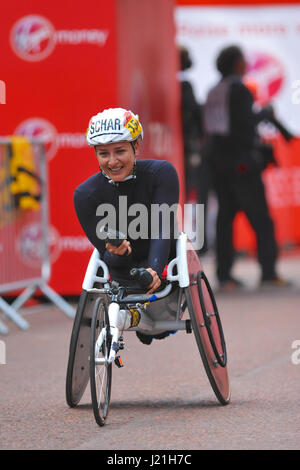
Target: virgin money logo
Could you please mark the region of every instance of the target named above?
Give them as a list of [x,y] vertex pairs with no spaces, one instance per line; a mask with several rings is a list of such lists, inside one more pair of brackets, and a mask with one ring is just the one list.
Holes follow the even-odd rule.
[[10,40],[13,51],[22,59],[29,61],[39,61],[44,59],[51,54],[55,46],[55,31],[51,23],[43,17],[38,15],[29,15],[18,20],[12,28],[11,33]]
[[30,118],[19,124],[13,135],[20,135],[28,138],[29,139],[35,139],[40,141],[44,144],[47,160],[52,159],[60,148],[66,148],[79,149],[87,146],[86,137],[84,133],[58,133],[57,129],[48,121],[42,118]]
[[[41,266],[45,258],[45,235],[40,223],[31,223],[22,228],[16,241],[16,251],[23,264],[32,268],[37,268]],[[68,252],[75,252],[80,253],[85,252],[89,252],[94,249],[86,236],[62,236],[56,228],[51,224],[48,229],[48,251],[49,259],[52,265],[58,260],[63,253]]]
[[16,129],[14,133],[16,135],[20,135],[26,137],[30,139],[36,139],[40,141],[44,144],[47,157],[48,161],[49,160],[54,157],[57,151],[58,147],[57,130],[51,123],[44,119],[40,118],[31,118],[22,122]]
[[247,76],[255,81],[257,85],[256,98],[259,104],[263,106],[271,102],[281,89],[284,81],[285,75],[284,68],[281,62],[275,57],[265,53],[259,52],[254,52],[247,55]]
[[33,62],[43,60],[51,54],[57,44],[67,44],[71,45],[86,44],[92,44],[100,46],[104,46],[108,37],[109,30],[90,29],[56,30],[49,20],[39,15],[28,15],[18,20],[14,25],[11,31],[10,38],[11,47],[17,56],[24,60]]
[[[41,224],[33,223],[26,226],[22,229],[16,242],[16,250],[23,263],[31,267],[40,267],[45,258],[45,243],[44,232],[42,229]],[[61,250],[59,241],[60,237],[58,231],[52,226],[49,227],[49,243],[48,247],[50,260],[52,264],[57,260],[60,254]]]

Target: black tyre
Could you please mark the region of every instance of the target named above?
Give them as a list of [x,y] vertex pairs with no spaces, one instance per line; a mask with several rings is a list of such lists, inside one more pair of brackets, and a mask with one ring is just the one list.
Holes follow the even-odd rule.
[[227,356],[224,335],[219,314],[213,293],[208,281],[203,271],[199,271],[196,276],[192,276],[190,286],[185,289],[185,294],[189,313],[193,330],[198,348],[208,379],[217,398],[222,405],[227,405],[230,400],[230,388],[227,367]]
[[[109,321],[107,309],[101,298],[98,298],[95,303],[91,326],[90,347],[90,381],[92,404],[95,420],[99,426],[104,426],[108,414],[111,394],[112,372],[112,364],[107,362],[109,356],[111,344],[111,338]],[[101,341],[97,341],[101,332]],[[101,363],[97,363],[97,361],[102,361]]]
[[[199,271],[197,275],[197,281],[198,291],[200,302],[205,324],[212,348],[216,357],[218,363],[221,367],[225,367],[227,363],[227,356],[226,345],[222,326],[220,317],[214,295],[205,273],[203,271]],[[205,296],[205,290],[207,290],[213,311],[209,313],[207,310]]]
[[79,301],[76,314],[73,325],[69,349],[69,354],[66,378],[66,398],[67,404],[71,407],[76,407],[80,400],[87,386],[89,378],[88,357],[90,330],[89,306],[92,299],[86,291],[82,291]]

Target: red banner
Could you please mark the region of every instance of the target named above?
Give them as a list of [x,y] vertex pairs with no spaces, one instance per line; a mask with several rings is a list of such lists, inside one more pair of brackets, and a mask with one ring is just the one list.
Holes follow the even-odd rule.
[[50,247],[52,266],[52,273],[50,285],[63,294],[75,294],[80,292],[82,279],[91,249],[77,221],[73,206],[73,191],[76,186],[97,170],[93,156],[85,141],[85,132],[91,115],[96,113],[100,107],[116,106],[116,57],[115,10],[113,2],[108,3],[101,0],[91,0],[87,6],[84,2],[76,2],[76,8],[67,8],[57,1],[45,4],[37,0],[18,2],[18,8],[12,3],[7,3],[2,12],[2,27],[0,32],[2,71],[1,79],[6,83],[6,105],[1,107],[1,135],[23,135],[40,139],[45,142],[49,181],[50,229]]
[[176,81],[177,60],[174,40],[173,1],[148,0],[143,2],[133,0],[107,1],[102,0],[78,1],[69,8],[63,3],[56,0],[46,4],[37,0],[20,0],[17,9],[13,2],[7,3],[2,11],[2,26],[0,31],[2,74],[0,78],[6,85],[6,104],[0,106],[1,118],[0,135],[23,135],[40,139],[45,143],[49,177],[50,211],[50,247],[52,266],[50,285],[59,293],[65,295],[76,295],[80,293],[83,277],[92,249],[77,220],[73,205],[73,190],[83,181],[99,170],[93,151],[86,145],[85,134],[90,117],[105,108],[118,106],[129,107],[139,114],[145,129],[146,138],[143,155],[173,161],[181,172],[181,146],[179,132],[179,98]]
[[174,164],[181,180],[181,203],[184,203],[183,197],[184,191],[184,168],[182,154],[180,103],[180,85],[176,78],[179,67],[179,59],[177,49],[175,45],[175,30],[173,1],[154,0],[141,2],[140,0],[118,0],[117,4],[118,58],[118,70],[119,102],[123,107],[131,109],[138,113],[145,130],[145,136],[141,158],[146,157],[168,160]]

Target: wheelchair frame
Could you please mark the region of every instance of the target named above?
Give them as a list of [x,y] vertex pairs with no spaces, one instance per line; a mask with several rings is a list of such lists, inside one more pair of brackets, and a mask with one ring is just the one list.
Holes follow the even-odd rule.
[[[215,300],[207,279],[204,274],[197,256],[194,251],[190,260],[198,270],[197,274],[189,272],[187,249],[194,250],[185,233],[181,233],[177,241],[176,256],[168,265],[166,278],[167,284],[162,290],[150,295],[146,294],[119,296],[122,286],[114,290],[109,280],[109,271],[107,265],[101,260],[98,250],[94,249],[87,268],[82,287],[83,291],[74,323],[70,346],[70,351],[67,375],[66,391],[67,403],[72,407],[77,405],[86,387],[89,377],[91,381],[91,391],[93,408],[96,421],[100,426],[104,425],[108,411],[111,383],[111,366],[114,361],[119,367],[117,352],[123,348],[123,331],[148,331],[150,335],[152,330],[170,331],[175,330],[184,330],[188,333],[194,332],[198,348],[209,380],[217,398],[223,406],[230,402],[230,391],[227,370],[227,360],[226,347],[220,319]],[[164,321],[154,320],[147,314],[147,305],[164,298],[169,295],[172,290],[174,282],[178,283],[177,311],[175,320]],[[109,376],[106,394],[106,411],[101,417],[99,399],[95,390],[95,369],[100,365],[105,366]],[[131,309],[137,310],[141,316],[137,326],[130,326]],[[99,322],[99,306],[103,308],[103,326],[99,332],[95,333],[95,321]],[[190,315],[190,319],[181,320],[186,306]],[[78,391],[74,385],[74,368],[76,368]],[[90,346],[88,359],[86,344],[89,335]],[[196,286],[199,298],[199,305],[195,299],[195,290]],[[83,340],[77,340],[84,330]],[[214,375],[219,374],[218,369],[222,369],[220,378]],[[99,268],[103,272],[102,276],[98,276]],[[172,273],[177,266],[177,275]],[[95,287],[97,283],[101,284],[101,288]],[[103,353],[101,357],[97,357],[99,352]],[[207,305],[207,294],[210,300]],[[76,352],[73,346],[76,341]],[[185,303],[181,302],[185,296]],[[73,389],[79,392],[74,393]]]

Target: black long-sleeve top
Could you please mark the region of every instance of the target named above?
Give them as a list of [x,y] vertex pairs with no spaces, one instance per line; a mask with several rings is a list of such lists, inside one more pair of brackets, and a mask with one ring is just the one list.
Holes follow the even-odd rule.
[[[143,204],[147,209],[146,219],[138,220],[144,224],[143,228],[148,225],[148,239],[131,239],[129,229],[126,239],[131,243],[133,260],[140,261],[147,259],[148,265],[160,275],[168,261],[175,256],[176,221],[173,225],[173,216],[170,221],[171,227],[169,238],[165,238],[167,234],[163,232],[163,226],[160,219],[158,239],[151,239],[151,204],[166,204],[170,207],[179,201],[179,183],[177,173],[173,165],[166,161],[148,159],[136,161],[135,178],[114,185],[100,172],[93,175],[74,190],[74,204],[78,219],[84,231],[91,242],[98,250],[104,259],[107,253],[105,246],[105,241],[100,239],[97,234],[100,220],[105,218],[107,213],[101,216],[96,214],[98,207],[103,204],[111,204],[116,209],[116,225],[112,229],[121,230],[118,223],[120,216],[125,217],[119,197],[126,196],[128,209],[135,204]],[[139,213],[133,211],[133,215],[127,215],[128,225],[139,217]],[[122,214],[118,214],[121,209]]]

